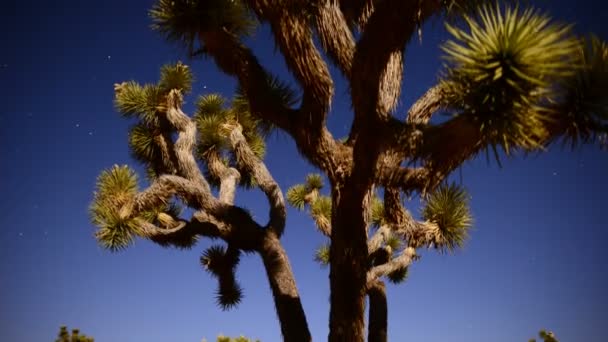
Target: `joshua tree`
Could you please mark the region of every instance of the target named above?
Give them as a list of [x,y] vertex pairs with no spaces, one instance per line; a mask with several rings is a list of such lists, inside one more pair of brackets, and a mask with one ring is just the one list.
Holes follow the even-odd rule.
[[[199,101],[197,113],[191,119],[180,110],[182,96],[190,89],[190,75],[184,65],[164,68],[159,85],[141,86],[132,82],[117,86],[116,99],[121,113],[137,116],[140,122],[131,132],[131,143],[135,156],[149,167],[150,187],[138,192],[134,173],[123,166],[102,173],[92,211],[101,243],[113,249],[127,245],[136,234],[164,245],[191,246],[199,236],[223,239],[228,247],[210,248],[201,260],[220,280],[219,303],[227,307],[237,302],[241,295],[233,274],[241,251],[260,253],[265,265],[285,340],[302,341],[311,339],[289,264],[279,241],[286,220],[282,193],[256,152],[269,128],[279,129],[294,139],[300,153],[328,178],[330,198],[308,203],[312,213],[318,205],[324,207],[324,227],[329,237],[330,292],[330,341],[362,341],[364,337],[364,302],[375,282],[409,266],[417,248],[431,245],[444,250],[460,245],[469,221],[464,192],[445,183],[446,178],[465,161],[476,157],[480,152],[501,150],[506,154],[537,152],[560,140],[574,145],[605,140],[608,115],[608,46],[596,38],[576,38],[567,25],[557,24],[538,11],[483,4],[484,0],[353,0],[349,1],[191,0],[158,0],[150,12],[156,30],[166,37],[187,47],[191,56],[205,55],[213,59],[221,71],[238,79],[239,94],[229,109],[210,99]],[[454,19],[446,26],[453,38],[442,46],[446,63],[437,83],[413,103],[405,115],[395,113],[405,68],[403,57],[408,42],[433,15]],[[259,22],[269,24],[274,39],[300,89],[296,92],[269,73],[243,41]],[[333,82],[321,49],[349,83],[354,119],[347,139],[336,140],[325,126],[333,93]],[[246,211],[233,205],[235,185],[260,186],[270,202],[270,219],[266,225],[257,224]],[[402,194],[419,194],[429,203],[420,222],[403,205]],[[383,196],[381,233],[370,236],[375,190]],[[438,215],[431,203],[442,203],[443,198],[467,215]],[[180,218],[170,201],[175,197],[196,212],[190,220]],[[392,238],[404,244],[382,258],[370,254],[370,244],[386,251]],[[451,115],[447,120],[430,120],[439,112]],[[219,197],[212,196],[210,188],[219,184]],[[195,155],[205,168],[200,172]],[[195,148],[197,127],[200,141]]]
[[71,334],[68,332],[68,328],[65,326],[61,326],[59,331],[58,336],[55,342],[94,342],[94,339],[81,334],[80,333],[79,329],[72,329]]

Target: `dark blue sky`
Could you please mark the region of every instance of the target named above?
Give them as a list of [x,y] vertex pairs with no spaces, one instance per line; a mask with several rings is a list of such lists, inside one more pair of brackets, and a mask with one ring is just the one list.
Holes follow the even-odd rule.
[[[243,334],[269,342],[281,339],[262,265],[257,256],[245,257],[237,273],[245,291],[245,301],[235,310],[223,313],[214,303],[215,281],[199,267],[198,258],[207,241],[188,251],[164,249],[143,240],[124,252],[112,254],[97,247],[87,212],[98,172],[115,164],[132,164],[125,141],[130,122],[120,118],[113,108],[113,83],[129,80],[156,82],[160,65],[186,58],[182,51],[167,43],[149,29],[147,10],[153,1],[7,1],[3,5],[0,35],[3,49],[0,54],[0,155],[3,161],[0,170],[0,341],[35,342],[52,340],[61,324],[80,328],[100,342],[193,342],[222,333],[229,335]],[[471,194],[476,227],[465,249],[450,257],[427,251],[411,269],[409,281],[397,287],[389,286],[389,335],[393,341],[513,342],[526,341],[542,327],[553,329],[563,341],[603,342],[608,314],[608,233],[606,225],[608,155],[591,145],[572,152],[553,145],[547,153],[505,161],[502,170],[482,157],[463,166],[462,179]],[[290,209],[284,244],[290,256],[314,340],[326,340],[329,296],[327,272],[312,261],[313,249],[323,241],[306,215]],[[439,20],[426,25],[421,45],[416,39],[408,47],[404,93],[397,115],[403,115],[413,100],[435,81],[440,62],[437,45],[447,37]],[[593,32],[607,40],[606,22],[608,10],[592,0],[543,2],[556,19],[577,23],[577,32]],[[299,158],[289,137],[279,134],[270,140],[267,165],[285,190],[313,169]],[[219,73],[208,60],[189,61],[197,77],[194,93],[219,92],[230,98],[235,82]],[[338,79],[329,125],[335,136],[344,136],[350,124],[349,100],[344,82]],[[289,77],[265,27],[250,42],[264,63],[284,78]],[[263,219],[266,214],[263,198],[259,192],[242,193],[236,199]],[[417,210],[419,202],[413,201],[410,207]]]

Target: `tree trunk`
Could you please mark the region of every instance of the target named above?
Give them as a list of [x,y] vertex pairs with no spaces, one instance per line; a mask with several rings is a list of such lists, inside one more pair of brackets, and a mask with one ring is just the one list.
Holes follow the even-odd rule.
[[383,281],[377,281],[368,289],[369,303],[369,310],[368,342],[387,342],[387,316],[388,312],[385,285]]
[[368,268],[368,262],[367,239],[364,198],[367,191],[366,187],[346,186],[334,186],[332,192],[332,219],[332,228],[330,254],[330,300],[331,304],[329,342],[363,342],[365,338],[365,326],[364,313],[366,290],[366,275]]
[[278,316],[284,341],[305,342],[311,342],[311,337],[305,315],[298,292],[293,274],[286,253],[274,232],[268,230],[263,241],[262,247],[259,251],[263,261],[274,299],[276,311]]

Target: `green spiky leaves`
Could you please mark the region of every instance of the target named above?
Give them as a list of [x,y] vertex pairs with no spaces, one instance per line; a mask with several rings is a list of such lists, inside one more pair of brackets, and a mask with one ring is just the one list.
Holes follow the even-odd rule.
[[423,218],[437,225],[438,231],[433,243],[437,249],[447,251],[451,251],[463,246],[468,237],[468,233],[472,225],[472,218],[468,203],[469,198],[465,190],[455,184],[448,185],[444,184],[440,186],[426,198],[422,212]]
[[478,125],[485,143],[494,147],[500,146],[508,153],[514,148],[537,149],[547,134],[545,125],[551,120],[551,113],[547,105],[547,99],[556,81],[573,73],[574,58],[579,45],[578,41],[571,35],[569,26],[551,23],[550,18],[533,9],[521,10],[507,7],[503,14],[499,6],[480,6],[475,16],[464,16],[467,30],[447,24],[447,28],[453,38],[442,46],[448,63],[443,82],[452,106],[459,114],[466,115]]
[[387,273],[387,278],[391,283],[395,284],[399,284],[403,282],[407,279],[408,275],[408,267],[401,267],[394,271],[388,274]]
[[165,95],[159,86],[148,84],[143,86],[133,81],[115,84],[115,105],[119,112],[125,116],[135,116],[139,118],[145,123],[151,125],[158,125],[159,122],[158,113],[166,110],[165,103]]
[[329,265],[330,259],[330,248],[329,244],[323,244],[315,251],[314,260],[323,266],[325,266]]
[[579,141],[587,142],[598,135],[605,134],[608,130],[608,83],[608,44],[595,37],[588,38],[578,51],[581,67],[576,70],[575,74],[561,82],[563,95],[557,105],[557,112],[563,114],[568,118],[564,130],[564,137],[566,142],[570,142],[575,147]]
[[299,210],[304,210],[306,203],[306,197],[309,193],[308,190],[304,184],[299,184],[289,188],[286,194],[286,197],[289,204]]
[[253,32],[255,24],[246,7],[241,0],[158,0],[149,12],[153,22],[152,28],[160,33],[169,40],[184,44],[190,48],[190,52],[193,52],[193,47],[200,34],[226,30],[238,36],[246,36]]
[[[319,174],[308,174],[305,179],[305,183],[296,185],[289,188],[286,195],[288,203],[299,210],[303,210],[306,205],[310,205],[312,207],[319,197],[319,192],[324,185],[322,176]],[[320,210],[328,210],[326,208],[317,207],[317,213]],[[319,203],[318,206],[323,206],[327,207],[327,203]],[[331,200],[328,205],[331,207]]]
[[163,92],[168,93],[173,89],[181,90],[182,95],[191,91],[194,78],[188,66],[180,62],[179,63],[164,65],[161,69],[161,75],[159,83],[159,86]]
[[205,250],[200,259],[201,264],[205,269],[218,278],[218,289],[216,295],[217,304],[224,310],[230,309],[239,304],[243,296],[242,290],[236,279],[235,274],[236,268],[240,260],[240,252],[236,249],[230,248],[226,248],[216,245]]
[[385,221],[385,219],[384,204],[382,200],[376,196],[373,196],[371,204],[371,212],[370,210],[371,218],[370,216],[371,225],[376,228],[380,227]]
[[[197,102],[197,111],[193,118],[197,126],[199,136],[197,150],[198,157],[204,161],[209,161],[211,154],[226,166],[235,167],[241,174],[240,185],[246,188],[251,188],[257,186],[254,179],[239,162],[228,140],[230,131],[225,128],[238,123],[242,129],[243,135],[250,149],[258,158],[263,159],[266,151],[265,137],[270,128],[250,113],[248,105],[243,104],[244,99],[233,100],[231,106],[226,105],[227,101],[220,94],[208,94],[200,97]],[[219,179],[209,172],[206,172],[211,185],[219,186]]]
[[139,228],[134,219],[127,211],[121,210],[129,205],[137,193],[137,178],[134,172],[127,166],[121,166],[115,165],[111,169],[103,171],[98,178],[95,192],[93,202],[90,207],[91,222],[99,228],[94,235],[101,246],[112,251],[119,251],[129,246],[133,242],[135,235],[139,233]]

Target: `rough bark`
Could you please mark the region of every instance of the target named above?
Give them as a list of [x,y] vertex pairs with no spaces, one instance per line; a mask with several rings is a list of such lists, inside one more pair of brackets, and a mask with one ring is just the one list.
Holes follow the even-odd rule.
[[268,231],[259,250],[261,256],[264,264],[274,299],[276,311],[279,318],[282,333],[284,341],[305,342],[311,341],[311,337],[294,278],[286,253],[274,231]]
[[383,281],[375,281],[370,286],[368,290],[369,305],[368,334],[368,342],[387,342],[388,313],[388,309],[385,285]]
[[368,208],[364,207],[364,199],[369,188],[349,186],[345,187],[338,184],[332,187],[332,224],[330,254],[330,324],[329,341],[363,341],[365,337],[364,307],[367,281],[366,274],[368,267],[366,212]]

